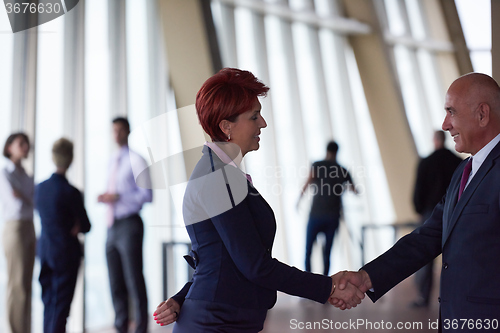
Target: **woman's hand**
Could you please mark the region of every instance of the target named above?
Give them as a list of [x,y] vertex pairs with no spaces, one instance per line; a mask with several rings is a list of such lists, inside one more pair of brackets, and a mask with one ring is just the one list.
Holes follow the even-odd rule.
[[176,321],[178,318],[180,310],[180,305],[173,299],[171,298],[159,304],[156,310],[153,315],[155,322],[161,326],[168,325]]
[[78,220],[75,223],[75,224],[70,231],[71,236],[76,237],[78,236],[78,232],[79,234],[81,229],[80,224]]
[[338,288],[341,278],[349,272],[343,271],[331,276],[332,280],[332,292],[329,299],[329,303],[337,307],[342,310],[346,309],[350,309],[357,306],[365,296],[363,291],[362,291],[354,284],[350,283],[350,281],[344,282],[342,285],[343,288]]
[[[347,292],[347,295],[351,294],[352,295],[356,294],[358,299],[363,299],[365,292],[372,288],[372,284],[369,276],[367,272],[363,270],[359,270],[358,272],[350,272],[346,271],[340,272],[332,276],[333,284],[337,286],[335,292],[330,296],[329,303],[338,308],[343,309],[350,308],[347,303],[351,302],[351,307],[355,307],[352,301],[356,302],[356,297],[351,297],[351,301],[348,301],[345,296],[340,296],[340,294],[346,294],[343,292]],[[354,286],[354,292],[349,293],[347,289],[353,289]]]
[[[344,305],[339,307],[342,310],[346,309],[350,309],[357,306],[365,296],[356,286],[348,282],[344,290],[341,290],[337,288],[331,296],[329,302],[334,298],[340,299],[344,301]],[[332,301],[329,303],[333,305]]]

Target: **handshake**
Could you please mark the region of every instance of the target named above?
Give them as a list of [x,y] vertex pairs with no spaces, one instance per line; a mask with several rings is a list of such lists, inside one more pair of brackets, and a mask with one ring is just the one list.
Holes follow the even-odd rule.
[[372,288],[371,280],[367,272],[363,270],[357,272],[347,271],[343,271],[331,276],[332,280],[332,291],[328,302],[332,305],[342,310],[349,309],[357,306],[365,296],[366,291]]

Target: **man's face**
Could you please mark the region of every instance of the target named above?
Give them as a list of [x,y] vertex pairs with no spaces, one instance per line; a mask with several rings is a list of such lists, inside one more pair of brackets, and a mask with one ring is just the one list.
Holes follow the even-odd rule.
[[127,144],[128,140],[129,131],[127,127],[124,124],[120,123],[114,123],[113,126],[113,136],[115,141],[119,146],[123,146]]
[[457,152],[464,153],[469,153],[473,155],[481,149],[479,140],[481,136],[481,132],[482,128],[479,123],[478,106],[473,103],[467,103],[468,99],[468,94],[467,87],[458,80],[452,84],[447,93],[445,103],[446,116],[441,127],[445,131],[449,131],[455,143],[455,148]]

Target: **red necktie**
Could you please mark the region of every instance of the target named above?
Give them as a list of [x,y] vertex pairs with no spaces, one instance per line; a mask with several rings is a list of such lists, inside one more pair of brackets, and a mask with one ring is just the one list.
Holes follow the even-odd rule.
[[470,173],[472,169],[472,157],[470,157],[463,171],[462,177],[461,180],[458,198],[459,200],[465,188],[469,178]]

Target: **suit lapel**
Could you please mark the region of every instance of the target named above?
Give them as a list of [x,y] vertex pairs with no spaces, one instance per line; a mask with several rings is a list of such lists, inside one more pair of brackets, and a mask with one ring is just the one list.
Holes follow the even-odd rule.
[[461,175],[465,166],[465,162],[463,167],[457,169],[458,173],[458,179],[454,178],[453,187],[449,197],[447,197],[448,203],[445,208],[445,213],[443,216],[443,233],[442,246],[444,246],[458,220],[461,215],[463,210],[481,182],[495,164],[495,160],[500,156],[500,144],[497,144],[487,157],[462,194],[461,198],[457,202],[459,186],[460,185]]
[[465,166],[466,162],[464,161],[456,170],[454,174],[450,183],[446,197],[445,204],[443,212],[443,230],[442,245],[444,246],[445,239],[446,239],[450,229],[450,220],[454,211],[454,209],[457,203],[460,184],[461,179],[461,175]]

